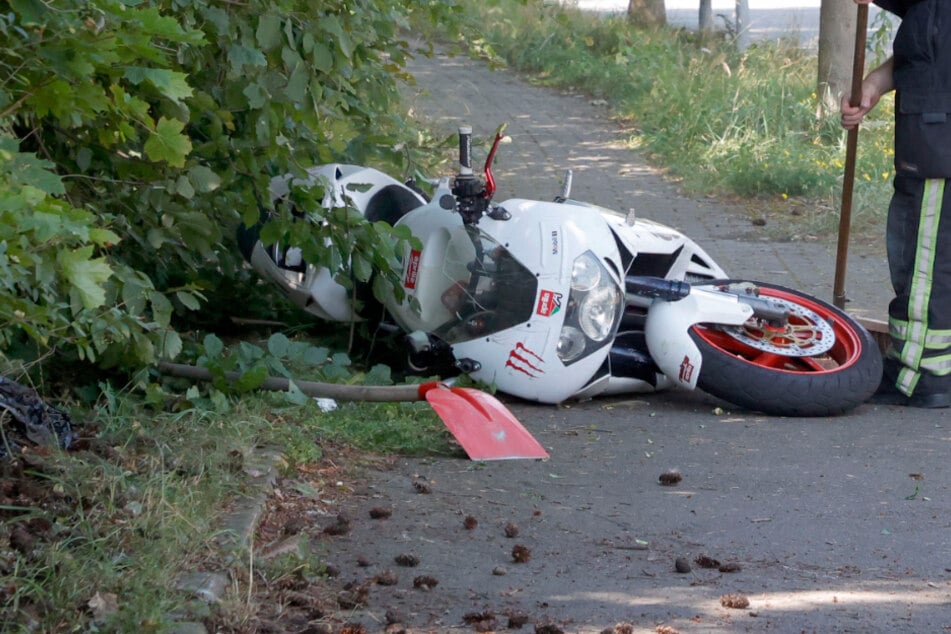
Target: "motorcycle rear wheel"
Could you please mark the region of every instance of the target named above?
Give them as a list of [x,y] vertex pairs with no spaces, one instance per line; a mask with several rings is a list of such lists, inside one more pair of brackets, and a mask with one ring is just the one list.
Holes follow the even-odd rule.
[[[749,282],[758,287],[760,296],[773,298],[805,310],[792,316],[790,321],[796,329],[806,333],[805,340],[812,331],[818,339],[826,335],[830,325],[836,341],[828,350],[815,356],[808,356],[808,349],[796,349],[795,341],[785,336],[772,346],[770,331],[750,330],[750,336],[764,340],[764,345],[758,348],[737,337],[714,325],[698,324],[691,329],[690,335],[700,349],[703,361],[697,385],[700,389],[739,406],[777,416],[810,417],[839,415],[852,409],[868,399],[879,385],[882,373],[882,357],[880,349],[869,332],[848,314],[828,303],[795,290],[767,283]],[[814,317],[824,320],[825,324],[814,324]],[[782,347],[790,348],[790,354],[782,354]],[[738,279],[714,284],[739,283]]]

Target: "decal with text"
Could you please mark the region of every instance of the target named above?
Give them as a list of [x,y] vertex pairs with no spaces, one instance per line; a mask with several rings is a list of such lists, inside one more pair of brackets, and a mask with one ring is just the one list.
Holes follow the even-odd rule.
[[539,316],[549,317],[557,313],[561,306],[562,294],[547,290],[542,290],[538,300],[536,311]]
[[692,377],[695,367],[690,361],[689,357],[685,355],[680,367],[679,376],[680,381],[684,383],[691,383]]
[[416,287],[419,271],[421,252],[420,250],[412,249],[406,269],[406,274],[404,280],[404,287],[410,289],[415,289]]

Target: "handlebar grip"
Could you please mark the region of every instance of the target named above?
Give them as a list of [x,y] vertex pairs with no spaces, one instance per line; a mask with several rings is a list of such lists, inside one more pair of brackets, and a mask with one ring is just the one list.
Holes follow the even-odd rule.
[[460,175],[472,175],[471,153],[472,129],[470,126],[460,126],[458,131],[459,133],[459,153]]

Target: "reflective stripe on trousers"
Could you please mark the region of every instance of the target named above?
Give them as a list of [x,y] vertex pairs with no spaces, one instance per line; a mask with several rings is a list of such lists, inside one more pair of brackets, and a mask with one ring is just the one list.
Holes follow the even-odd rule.
[[907,293],[906,320],[889,316],[889,332],[896,345],[890,353],[902,364],[896,383],[898,389],[907,394],[912,394],[924,371],[939,376],[951,374],[951,329],[931,329],[929,310],[933,301],[935,267],[937,258],[939,229],[946,181],[942,179],[929,179],[924,182],[917,227],[917,237],[914,247],[913,267],[911,271]]

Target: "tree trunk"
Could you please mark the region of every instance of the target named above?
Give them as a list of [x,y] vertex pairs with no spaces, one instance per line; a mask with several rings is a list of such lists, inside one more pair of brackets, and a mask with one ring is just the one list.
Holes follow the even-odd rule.
[[712,31],[714,27],[712,5],[712,0],[700,0],[699,15],[698,25],[700,31]]
[[818,73],[817,90],[819,115],[824,116],[838,112],[841,97],[850,90],[857,18],[857,9],[854,3],[841,0],[822,0],[820,12],[820,26],[818,46]]
[[633,25],[642,28],[656,28],[666,24],[666,9],[664,0],[629,0],[628,13],[628,18]]
[[748,0],[736,0],[735,6],[736,8],[735,13],[736,39],[736,45],[739,51],[744,51],[749,47],[750,41],[750,32],[749,34],[750,23],[749,4]]

